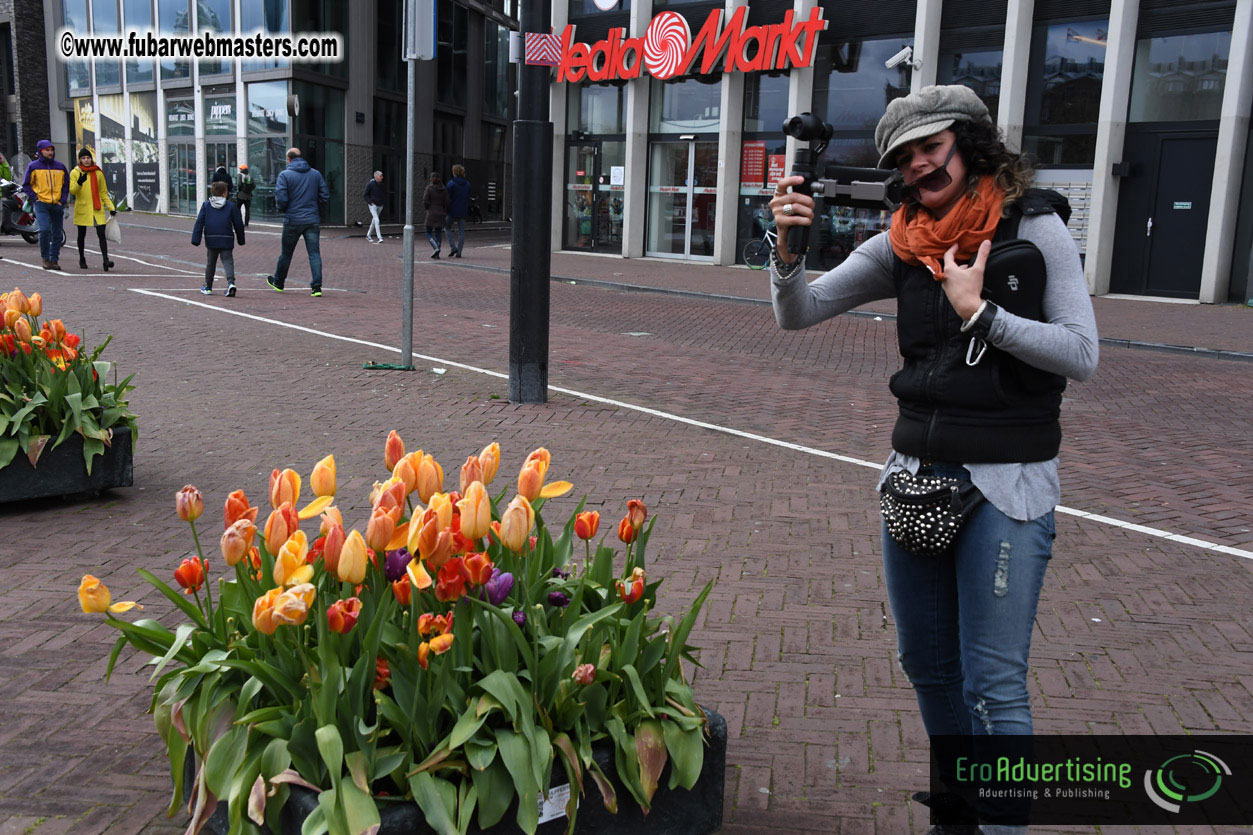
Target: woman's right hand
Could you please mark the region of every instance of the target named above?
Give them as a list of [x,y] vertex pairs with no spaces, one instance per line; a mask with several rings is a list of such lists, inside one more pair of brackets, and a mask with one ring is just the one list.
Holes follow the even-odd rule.
[[[777,236],[777,246],[780,259],[785,263],[794,263],[798,256],[793,255],[787,251],[787,235],[789,227],[798,226],[807,227],[813,223],[814,203],[812,196],[800,193],[788,192],[788,188],[798,186],[804,182],[804,177],[795,175],[781,178],[776,184],[775,193],[770,202],[770,207],[775,220]],[[782,208],[788,204],[792,205],[794,214],[786,214]]]

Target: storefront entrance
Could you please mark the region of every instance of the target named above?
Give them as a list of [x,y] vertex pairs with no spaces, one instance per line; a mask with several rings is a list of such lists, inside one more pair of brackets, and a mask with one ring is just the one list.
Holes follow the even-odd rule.
[[621,141],[584,141],[567,145],[563,234],[563,249],[621,254],[625,179],[625,143]]
[[206,143],[206,170],[210,183],[218,167],[224,166],[233,183],[237,182],[238,168],[237,156],[238,150],[237,143],[233,140],[228,142],[212,142]]
[[168,211],[172,214],[195,214],[199,211],[196,202],[196,163],[195,144],[188,142],[171,142],[168,147],[168,188],[169,200]]
[[698,260],[713,260],[714,228],[717,199],[718,144],[716,140],[694,138],[675,141],[655,141],[651,143],[648,194],[646,255]]

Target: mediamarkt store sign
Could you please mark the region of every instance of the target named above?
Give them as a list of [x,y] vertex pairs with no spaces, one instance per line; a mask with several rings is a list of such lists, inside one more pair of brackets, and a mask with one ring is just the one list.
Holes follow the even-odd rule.
[[741,6],[723,26],[723,9],[713,9],[693,40],[687,20],[677,12],[667,11],[654,16],[642,38],[627,38],[624,28],[611,29],[607,38],[592,45],[574,42],[575,25],[568,25],[562,34],[560,62],[557,67],[557,82],[603,81],[638,78],[645,69],[652,77],[664,80],[694,72],[705,74],[715,72],[779,70],[812,66],[819,33],[828,27],[820,6],[812,9],[807,20],[795,21],[793,11],[787,11],[781,23],[767,26],[744,27],[748,8]]

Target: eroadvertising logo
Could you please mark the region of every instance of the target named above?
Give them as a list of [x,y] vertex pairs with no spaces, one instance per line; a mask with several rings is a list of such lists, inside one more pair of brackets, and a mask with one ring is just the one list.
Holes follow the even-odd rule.
[[1221,787],[1224,774],[1230,777],[1232,772],[1225,762],[1212,754],[1195,749],[1191,754],[1182,754],[1171,757],[1155,769],[1147,769],[1144,773],[1144,788],[1151,800],[1159,807],[1173,813],[1179,813],[1185,803],[1201,803],[1216,794]]
[[611,29],[607,38],[591,45],[574,41],[576,25],[568,24],[561,36],[561,56],[557,66],[557,81],[576,83],[586,79],[593,82],[638,78],[643,71],[662,81],[689,73],[746,72],[808,67],[813,63],[819,34],[828,27],[821,7],[812,8],[807,19],[797,20],[790,9],[778,25],[744,27],[748,8],[741,5],[723,25],[725,9],[713,9],[694,37],[686,17],[674,11],[664,11],[653,17],[643,37],[629,39],[624,28]]

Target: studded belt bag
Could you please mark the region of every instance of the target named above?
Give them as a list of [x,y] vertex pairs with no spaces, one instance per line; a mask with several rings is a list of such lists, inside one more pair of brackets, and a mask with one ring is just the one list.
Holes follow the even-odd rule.
[[949,549],[963,525],[985,497],[970,481],[931,476],[920,476],[903,469],[889,475],[880,493],[881,509],[887,530],[892,539],[904,549],[919,555],[938,556]]

